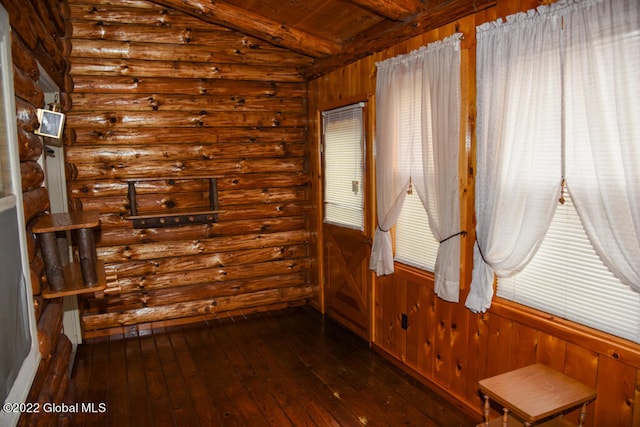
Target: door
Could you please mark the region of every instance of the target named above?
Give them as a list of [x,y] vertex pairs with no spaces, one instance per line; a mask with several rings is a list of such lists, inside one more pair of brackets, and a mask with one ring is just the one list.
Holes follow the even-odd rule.
[[[42,167],[45,173],[45,185],[49,194],[51,213],[61,213],[68,212],[64,156],[64,147],[62,139],[44,138],[45,144],[45,152],[41,158]],[[73,363],[77,346],[82,343],[82,332],[77,298],[75,295],[64,297],[63,301],[64,309],[63,322],[64,332],[71,341],[73,346],[72,355],[70,363]],[[44,90],[45,105],[57,104],[59,100],[59,88],[42,67],[38,64],[40,72],[39,86]]]
[[372,272],[368,269],[370,252],[371,232],[369,224],[371,191],[369,172],[371,168],[367,166],[368,146],[365,129],[366,103],[359,103],[323,112],[323,140],[322,144],[323,188],[324,292],[326,313],[367,340],[370,340],[371,298]]

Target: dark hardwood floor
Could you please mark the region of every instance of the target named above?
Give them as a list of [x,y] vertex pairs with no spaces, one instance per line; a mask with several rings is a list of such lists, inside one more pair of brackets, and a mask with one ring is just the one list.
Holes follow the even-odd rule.
[[398,369],[370,348],[365,341],[307,306],[283,310],[139,332],[132,336],[89,339],[79,347],[72,376],[80,411],[71,418],[71,425],[80,426],[337,426],[396,426],[407,425],[457,427],[474,425],[480,420],[474,420]]

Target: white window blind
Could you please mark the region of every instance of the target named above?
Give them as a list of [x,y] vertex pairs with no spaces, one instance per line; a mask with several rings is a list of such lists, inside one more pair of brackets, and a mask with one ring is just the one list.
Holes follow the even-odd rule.
[[363,112],[364,102],[323,112],[323,149],[324,171],[324,222],[360,230],[364,230],[364,145]]
[[536,254],[523,271],[509,278],[499,278],[497,295],[510,300],[551,313],[566,319],[640,343],[640,294],[620,282],[608,269],[596,253],[587,236],[569,194],[565,192],[565,203],[558,206],[555,216],[542,244]]
[[435,240],[429,226],[428,221],[427,214],[416,192],[413,192],[405,197],[404,203],[399,217],[396,223],[396,250],[395,261],[434,272],[439,242]]
[[[416,191],[410,191],[406,196],[395,227],[395,261],[434,272],[439,243],[435,240],[429,226],[427,214]],[[424,179],[422,174],[424,169],[422,165],[423,160],[422,143],[423,134],[432,135],[430,106],[428,102],[423,103],[423,97],[414,90],[414,82],[409,73],[397,80],[399,93],[398,102],[399,131],[400,139],[399,143],[411,148],[411,155],[402,158],[400,167],[412,171],[414,179]],[[427,108],[424,116],[428,119],[423,123],[422,108]],[[433,161],[433,153],[429,153],[428,160]],[[438,211],[432,206],[432,213]],[[433,166],[428,169],[434,171]],[[422,90],[428,90],[427,86]]]

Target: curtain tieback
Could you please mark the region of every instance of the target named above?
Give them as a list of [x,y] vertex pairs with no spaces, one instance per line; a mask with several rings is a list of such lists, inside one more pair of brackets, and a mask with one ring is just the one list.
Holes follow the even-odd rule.
[[478,249],[478,252],[481,258],[485,264],[490,266],[490,264],[487,260],[484,255],[479,241],[476,235],[476,245]]
[[466,236],[467,234],[467,232],[463,230],[457,233],[451,235],[445,238],[439,242],[441,244],[455,237],[460,236]]

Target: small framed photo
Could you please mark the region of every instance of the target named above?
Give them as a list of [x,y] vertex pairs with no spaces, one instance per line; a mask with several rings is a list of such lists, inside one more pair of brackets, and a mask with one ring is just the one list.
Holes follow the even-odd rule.
[[39,128],[34,131],[37,134],[42,136],[60,139],[64,124],[65,115],[62,113],[49,110],[39,109],[37,111],[38,120],[40,124]]

